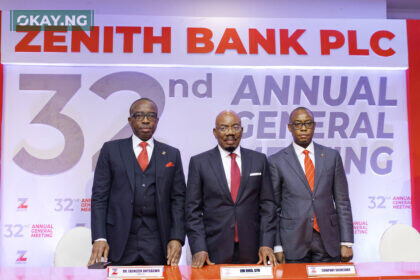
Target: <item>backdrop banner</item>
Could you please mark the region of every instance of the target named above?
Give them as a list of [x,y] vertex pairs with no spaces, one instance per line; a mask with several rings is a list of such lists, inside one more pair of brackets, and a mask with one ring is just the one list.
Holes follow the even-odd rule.
[[[216,114],[225,109],[235,110],[241,117],[244,130],[242,145],[270,155],[290,144],[292,140],[287,128],[289,113],[298,106],[305,106],[314,111],[316,124],[315,142],[340,150],[348,178],[354,218],[355,242],[355,262],[379,261],[379,239],[389,226],[396,223],[412,224],[411,194],[405,70],[408,66],[406,21],[402,20],[334,19],[275,19],[195,17],[154,17],[118,15],[94,15],[93,11],[69,11],[65,13],[88,14],[92,30],[48,29],[58,18],[47,11],[2,11],[1,16],[1,62],[3,66],[3,100],[1,162],[1,209],[0,266],[52,266],[56,244],[64,233],[75,226],[90,226],[90,200],[93,175],[99,151],[105,141],[131,136],[127,121],[129,105],[139,97],[149,97],[157,102],[160,118],[155,138],[180,149],[186,177],[190,157],[217,145],[212,133]],[[185,264],[189,256],[187,244],[180,264]],[[43,24],[42,29],[25,26],[29,24]],[[70,23],[61,18],[57,25]],[[42,13],[40,17],[30,13]]]
[[[94,169],[99,151],[105,141],[132,135],[127,122],[129,105],[139,97],[149,97],[158,104],[160,117],[155,139],[180,148],[186,176],[190,157],[214,147],[217,143],[212,134],[216,114],[225,109],[233,110],[241,116],[244,129],[241,145],[269,155],[291,144],[291,136],[287,129],[289,113],[298,106],[305,106],[314,111],[317,124],[314,141],[340,151],[348,178],[354,219],[355,241],[355,262],[379,261],[379,241],[382,234],[392,223],[411,223],[410,179],[405,70],[321,69],[316,70],[294,69],[282,69],[162,67],[84,67],[4,65],[4,92],[2,150],[1,266],[10,266],[26,264],[33,266],[52,266],[55,246],[64,233],[76,225],[90,227],[90,200]],[[188,249],[185,245],[181,264],[185,263]]]

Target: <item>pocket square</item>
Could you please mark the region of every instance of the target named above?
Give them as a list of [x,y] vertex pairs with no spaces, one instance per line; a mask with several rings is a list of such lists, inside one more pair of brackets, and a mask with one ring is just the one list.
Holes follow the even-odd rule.
[[166,167],[173,167],[174,166],[173,162],[168,162],[166,165]]
[[253,172],[255,173],[250,173],[249,177],[250,176],[261,176],[262,173],[260,172]]

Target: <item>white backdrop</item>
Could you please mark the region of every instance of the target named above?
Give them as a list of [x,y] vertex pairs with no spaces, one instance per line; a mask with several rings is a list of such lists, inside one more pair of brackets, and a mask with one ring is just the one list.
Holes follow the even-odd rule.
[[33,266],[52,266],[54,249],[63,233],[77,225],[90,226],[90,198],[95,156],[104,142],[110,140],[127,124],[128,108],[135,99],[146,96],[156,100],[161,114],[155,138],[181,149],[185,173],[191,156],[214,147],[217,143],[212,134],[215,116],[222,110],[230,109],[240,113],[244,127],[243,146],[270,154],[290,143],[291,139],[286,127],[289,111],[298,106],[306,106],[314,111],[317,124],[315,142],[339,149],[348,175],[355,228],[355,261],[377,261],[379,240],[385,229],[395,222],[411,224],[408,137],[406,103],[405,72],[401,70],[302,70],[235,68],[101,67],[18,66],[5,65],[5,79],[2,146],[2,172],[1,265],[11,266],[27,264]]

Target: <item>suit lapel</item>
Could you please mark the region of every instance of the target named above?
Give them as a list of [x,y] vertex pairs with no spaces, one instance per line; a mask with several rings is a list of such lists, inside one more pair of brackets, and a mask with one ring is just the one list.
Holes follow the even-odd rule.
[[324,164],[325,158],[323,151],[323,147],[315,143],[314,144],[315,164],[315,174],[314,189],[314,193],[316,193],[318,184],[323,171]]
[[[163,148],[163,145],[159,142],[155,140],[154,141],[154,147],[152,156],[154,157],[155,163],[156,192],[157,197],[158,205],[160,205],[161,198],[163,195],[163,193],[161,193],[164,189],[163,185],[164,183],[164,176],[163,176],[165,171],[167,160],[166,152]],[[161,208],[157,207],[158,215],[159,217],[160,213],[160,209]]]
[[221,187],[223,192],[225,193],[229,200],[233,203],[226,178],[226,175],[224,170],[222,161],[220,153],[217,146],[212,151],[209,156],[208,160],[211,167],[219,183],[219,187]]
[[157,184],[159,182],[159,178],[163,178],[164,170],[165,172],[166,156],[166,151],[163,151],[162,148],[163,148],[160,142],[154,140],[154,148],[153,153],[156,165],[156,180]]
[[131,188],[134,193],[135,179],[134,169],[133,160],[133,156],[135,159],[135,157],[132,144],[132,139],[131,137],[123,140],[120,145],[120,151],[122,156],[123,162],[126,168],[127,175],[129,179]]
[[247,184],[251,168],[252,161],[249,157],[248,151],[240,147],[241,151],[241,179],[238,193],[236,201],[237,204],[239,201],[244,191]]
[[293,147],[293,143],[287,148],[286,152],[288,160],[289,161],[287,161],[297,175],[299,179],[303,182],[307,190],[312,194],[312,191],[308,183],[305,173],[300,164],[295,151]]

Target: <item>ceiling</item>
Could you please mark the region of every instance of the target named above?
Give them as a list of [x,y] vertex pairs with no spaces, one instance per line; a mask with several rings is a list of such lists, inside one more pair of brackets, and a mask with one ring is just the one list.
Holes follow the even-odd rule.
[[[74,0],[70,1],[50,0],[0,0],[0,10],[29,9],[93,9],[100,14],[124,14],[159,15],[166,16],[170,15],[201,16],[223,16],[277,17],[312,18],[310,17],[325,18],[333,17],[338,18],[379,18],[402,19],[420,19],[420,0],[257,0],[213,0],[209,1],[187,0],[93,0]],[[311,7],[306,9],[301,7]]]
[[420,19],[420,0],[387,0],[387,18],[402,19]]

